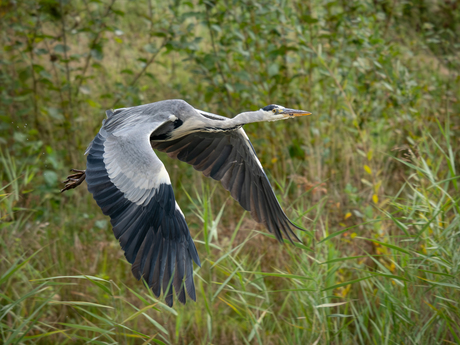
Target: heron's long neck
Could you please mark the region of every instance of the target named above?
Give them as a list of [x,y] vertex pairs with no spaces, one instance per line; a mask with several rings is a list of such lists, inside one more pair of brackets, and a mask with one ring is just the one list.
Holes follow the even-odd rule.
[[233,118],[222,120],[213,119],[207,118],[205,119],[195,118],[191,121],[186,121],[184,125],[181,126],[173,131],[172,139],[178,138],[193,132],[208,131],[212,132],[227,131],[231,131],[239,129],[242,126],[246,124],[255,122],[268,121],[261,112],[255,111],[257,112],[245,112],[239,114]]
[[244,112],[237,115],[233,118],[229,119],[230,120],[220,122],[221,126],[220,127],[224,129],[229,129],[242,126],[243,125],[256,122],[260,122],[267,121],[263,113],[261,113],[256,111],[254,112]]

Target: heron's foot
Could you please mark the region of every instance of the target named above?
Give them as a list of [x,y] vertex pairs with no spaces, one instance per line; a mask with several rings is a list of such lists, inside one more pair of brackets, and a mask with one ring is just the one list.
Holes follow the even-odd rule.
[[75,188],[78,186],[85,180],[86,176],[86,172],[85,170],[71,169],[70,171],[75,173],[70,175],[69,175],[66,180],[61,183],[65,183],[65,188],[61,189],[61,193],[67,190]]

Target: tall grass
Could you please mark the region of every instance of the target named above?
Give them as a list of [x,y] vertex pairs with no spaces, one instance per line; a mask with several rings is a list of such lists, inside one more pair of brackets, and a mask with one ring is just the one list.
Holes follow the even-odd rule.
[[[196,271],[198,301],[171,309],[145,289],[134,283],[115,243],[102,246],[93,244],[93,250],[100,248],[95,262],[84,258],[73,271],[66,262],[52,260],[54,256],[65,256],[69,250],[80,255],[86,251],[82,248],[73,250],[68,238],[46,244],[41,235],[37,244],[29,246],[29,253],[15,259],[18,247],[4,248],[3,266],[5,270],[1,278],[3,306],[0,317],[3,342],[9,344],[29,341],[111,343],[155,342],[161,344],[193,341],[200,343],[319,343],[385,343],[389,342],[423,344],[458,342],[460,318],[459,238],[460,222],[459,208],[458,183],[449,135],[445,132],[445,141],[438,143],[427,135],[425,150],[400,163],[408,166],[412,173],[398,195],[391,199],[391,212],[380,210],[379,218],[330,233],[328,220],[319,221],[317,240],[304,235],[304,244],[279,247],[266,232],[252,231],[239,243],[231,243],[241,226],[236,228],[230,239],[220,240],[216,233],[224,208],[214,216],[210,207],[213,195],[204,191],[192,200],[203,229],[196,241],[203,260],[202,268]],[[16,227],[3,242],[11,243],[11,237],[33,240],[30,236],[37,236],[39,225],[30,228],[18,218]],[[368,228],[377,224],[389,233],[382,239],[368,238]],[[80,270],[100,272],[97,276],[72,273]],[[320,203],[307,214],[323,213]],[[10,195],[3,198],[2,205],[19,193],[17,189]],[[71,275],[54,276],[57,272],[70,270]],[[62,229],[54,237],[65,237],[66,229]],[[13,164],[11,158],[2,160],[4,164]],[[440,169],[450,167],[448,174]]]
[[[4,53],[0,73],[1,164],[0,177],[0,335],[2,343],[193,344],[407,344],[460,343],[460,277],[458,270],[460,257],[459,128],[458,29],[454,21],[460,14],[433,2],[433,16],[425,16],[424,1],[359,2],[283,1],[261,4],[254,2],[166,2],[66,1],[0,3],[1,38]],[[245,126],[278,197],[290,218],[308,230],[298,233],[303,243],[281,245],[245,213],[215,181],[206,180],[187,165],[158,154],[168,167],[177,200],[186,216],[203,265],[195,270],[197,301],[169,308],[134,278],[107,221],[83,186],[61,196],[58,183],[70,168],[84,168],[83,150],[99,127],[105,109],[133,105],[175,97],[188,100],[193,106],[231,116],[238,112],[274,103],[310,110],[315,114],[307,120]]]

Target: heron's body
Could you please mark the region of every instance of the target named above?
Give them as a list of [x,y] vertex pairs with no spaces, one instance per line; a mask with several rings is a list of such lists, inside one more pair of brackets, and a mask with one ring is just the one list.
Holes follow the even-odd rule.
[[196,299],[193,277],[193,262],[200,266],[200,261],[183,214],[175,200],[174,194],[167,171],[152,149],[166,152],[169,156],[188,163],[208,177],[219,180],[244,209],[248,210],[257,222],[264,224],[282,242],[283,234],[290,240],[298,238],[291,228],[299,228],[289,221],[280,206],[250,142],[242,127],[246,123],[278,120],[293,116],[302,116],[310,113],[272,105],[254,112],[242,113],[231,119],[198,110],[181,100],[168,100],[139,106],[109,111],[99,132],[87,149],[87,169],[79,180],[69,179],[65,189],[73,188],[86,178],[89,190],[105,215],[110,216],[114,234],[119,241],[127,259],[132,265],[132,272],[137,279],[143,278],[158,297],[162,289],[168,305],[173,303],[172,286],[180,302],[185,303],[185,287],[192,300]]

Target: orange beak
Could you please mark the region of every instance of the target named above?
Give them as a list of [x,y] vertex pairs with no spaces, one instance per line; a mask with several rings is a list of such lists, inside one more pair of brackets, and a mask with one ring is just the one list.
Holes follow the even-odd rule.
[[313,114],[310,112],[301,110],[291,109],[285,108],[278,114],[285,115],[285,117],[294,117],[307,116]]

